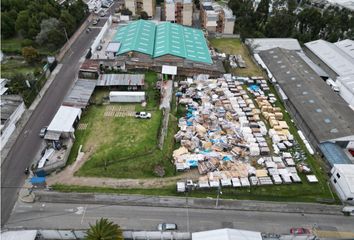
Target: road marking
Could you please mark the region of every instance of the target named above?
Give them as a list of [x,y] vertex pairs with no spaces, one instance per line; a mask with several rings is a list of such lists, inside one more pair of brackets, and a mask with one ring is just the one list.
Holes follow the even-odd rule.
[[87,208],[87,206],[86,204],[84,210],[81,220],[81,226],[83,223],[84,219]]
[[164,220],[162,219],[152,219],[146,218],[142,218],[139,220],[148,221],[157,221],[161,222]]

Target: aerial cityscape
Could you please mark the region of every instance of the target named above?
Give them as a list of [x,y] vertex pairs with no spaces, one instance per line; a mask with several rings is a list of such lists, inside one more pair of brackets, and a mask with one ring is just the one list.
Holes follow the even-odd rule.
[[0,240],[47,240],[71,239],[94,240],[144,239],[149,240],[309,240],[354,239],[354,0],[1,0],[1,86],[1,185]]

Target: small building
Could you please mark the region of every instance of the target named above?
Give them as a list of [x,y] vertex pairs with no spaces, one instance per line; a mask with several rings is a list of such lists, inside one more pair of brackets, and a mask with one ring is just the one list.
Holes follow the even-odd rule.
[[169,22],[181,24],[187,26],[192,26],[193,12],[193,1],[191,0],[165,0],[164,5],[164,11],[165,21],[169,21]]
[[99,75],[100,70],[100,66],[99,62],[91,59],[86,59],[82,64],[79,70],[79,78],[90,79],[97,79]]
[[234,30],[235,22],[236,18],[233,14],[232,10],[225,5],[224,4],[210,1],[201,1],[200,6],[200,19],[202,28],[206,29],[207,31],[212,32],[224,34],[233,34]]
[[109,96],[110,102],[115,103],[140,103],[144,101],[145,101],[145,92],[127,92],[115,91],[111,91],[109,94]]
[[78,123],[81,116],[81,109],[73,107],[65,106],[60,106],[59,110],[57,112],[48,127],[47,130],[46,134],[44,138],[47,140],[58,140],[61,138],[75,138],[74,135],[75,128]]
[[95,80],[87,79],[80,79],[76,80],[74,85],[70,91],[66,96],[63,101],[63,105],[66,106],[74,107],[83,109],[86,108],[93,93],[96,86],[96,82]]
[[331,170],[331,176],[330,180],[332,185],[335,189],[341,201],[351,205],[354,205],[354,164],[334,164],[333,168]]
[[105,87],[114,88],[118,90],[126,90],[130,91],[132,90],[136,91],[136,90],[140,91],[144,89],[145,81],[144,83],[145,78],[145,74],[103,74],[99,76],[99,77],[96,84],[97,87]]
[[14,131],[15,131],[17,122],[19,121],[26,108],[24,103],[22,97],[18,95],[2,95],[0,100],[1,110],[1,151],[5,145]]
[[197,232],[192,233],[192,240],[244,240],[262,240],[262,236],[260,232],[242,230],[236,229],[225,228],[223,229],[211,230],[207,231]]
[[131,11],[133,16],[138,15],[140,12],[145,11],[148,15],[149,17],[153,17],[155,16],[156,8],[156,0],[125,0],[124,3],[125,3],[125,7]]

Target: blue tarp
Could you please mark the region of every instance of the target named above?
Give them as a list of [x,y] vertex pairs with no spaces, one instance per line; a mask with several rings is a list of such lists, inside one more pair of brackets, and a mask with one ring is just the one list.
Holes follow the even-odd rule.
[[45,177],[32,177],[30,181],[32,184],[40,184],[45,183]]
[[224,156],[222,160],[225,161],[231,161],[232,160],[232,156]]
[[332,168],[334,164],[352,164],[352,163],[348,156],[344,153],[343,149],[336,144],[331,142],[324,142],[319,145],[320,148],[327,161],[328,161]]
[[254,85],[250,85],[249,88],[250,90],[255,91],[259,91],[260,89],[258,85],[252,84]]
[[187,163],[190,167],[198,167],[198,161],[196,160],[188,160]]

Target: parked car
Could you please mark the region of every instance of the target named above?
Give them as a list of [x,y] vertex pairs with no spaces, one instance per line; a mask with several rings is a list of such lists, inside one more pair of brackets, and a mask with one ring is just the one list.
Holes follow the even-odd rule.
[[151,113],[143,112],[136,112],[135,118],[136,117],[137,118],[146,119],[150,119],[151,117]]
[[343,207],[342,211],[345,216],[354,216],[354,206],[347,206]]
[[157,228],[159,232],[160,231],[177,230],[177,225],[173,223],[160,223],[162,224],[158,224]]
[[96,48],[97,51],[100,51],[102,49],[102,45],[98,45]]
[[100,13],[100,17],[104,17],[106,15],[106,11],[105,13],[104,11]]
[[296,235],[306,235],[311,234],[311,231],[309,229],[305,228],[291,228],[290,231],[291,234]]
[[42,139],[44,137],[47,131],[47,126],[46,126],[42,128],[41,129],[39,133],[39,135]]
[[95,19],[92,23],[92,25],[97,25],[98,21],[96,20]]

